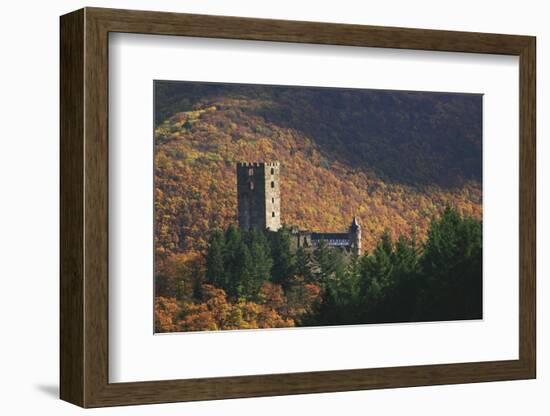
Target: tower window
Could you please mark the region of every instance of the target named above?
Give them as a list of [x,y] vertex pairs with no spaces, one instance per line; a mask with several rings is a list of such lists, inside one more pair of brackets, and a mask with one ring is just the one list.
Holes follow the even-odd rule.
[[272,217],[275,217],[275,212],[272,212]]
[[274,168],[271,168],[271,175],[275,174],[274,173]]
[[274,205],[275,202],[274,198],[272,198],[272,202]]
[[254,169],[253,168],[249,168],[248,173],[249,176],[253,176],[254,172]]
[[271,181],[271,188],[274,188],[275,186],[275,185],[274,181]]
[[250,182],[250,190],[254,190],[254,182]]

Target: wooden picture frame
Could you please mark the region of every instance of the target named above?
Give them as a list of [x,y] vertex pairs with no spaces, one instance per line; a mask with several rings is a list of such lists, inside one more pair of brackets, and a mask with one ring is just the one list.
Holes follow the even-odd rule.
[[[535,131],[535,55],[535,37],[336,24],[92,8],[85,8],[60,17],[61,57],[61,149],[60,346],[60,395],[62,399],[83,407],[93,407],[342,391],[536,378],[535,276],[536,226]],[[520,179],[519,360],[514,360],[298,373],[123,383],[109,383],[108,374],[108,60],[108,36],[111,32],[340,45],[508,55],[519,56],[520,76]]]

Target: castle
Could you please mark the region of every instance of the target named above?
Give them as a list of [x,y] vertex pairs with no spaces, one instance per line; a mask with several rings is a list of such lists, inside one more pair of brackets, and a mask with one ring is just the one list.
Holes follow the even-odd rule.
[[[238,211],[238,219],[239,227],[247,230],[276,231],[281,228],[280,170],[280,162],[265,162],[247,163],[239,162],[236,167],[237,181]],[[323,241],[330,247],[338,248],[357,255],[362,255],[361,232],[361,227],[355,216],[347,232],[331,233],[314,232],[306,230],[300,230],[295,227],[291,229],[293,247],[302,247],[306,249],[313,249]]]

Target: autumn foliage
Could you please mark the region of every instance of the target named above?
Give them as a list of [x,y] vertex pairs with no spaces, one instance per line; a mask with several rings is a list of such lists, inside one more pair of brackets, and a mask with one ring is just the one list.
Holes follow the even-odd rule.
[[[161,109],[157,113],[168,115],[155,129],[155,193],[156,247],[159,255],[191,250],[205,251],[209,231],[216,228],[224,229],[236,220],[236,184],[235,165],[237,161],[279,161],[281,165],[281,215],[284,223],[315,231],[331,231],[346,230],[353,215],[360,218],[365,227],[363,234],[364,246],[372,249],[378,236],[387,229],[395,239],[402,234],[409,235],[414,227],[420,239],[425,238],[430,219],[446,204],[454,206],[460,214],[481,218],[481,125],[468,121],[480,119],[480,114],[454,96],[445,100],[413,95],[372,97],[369,101],[350,93],[330,99],[307,90],[230,89],[212,92],[207,85],[189,92],[186,88],[180,92],[168,82],[157,87]],[[384,98],[393,102],[384,113],[376,102]],[[173,103],[177,97],[185,101]],[[170,91],[170,98],[162,97]]]
[[198,303],[177,302],[175,298],[156,297],[155,310],[155,331],[160,332],[217,330],[242,329],[275,328],[291,327],[296,325],[285,307],[285,300],[280,287],[275,287],[267,282],[262,288],[262,292],[266,300],[260,303],[249,302],[242,300],[235,303],[228,303],[225,291],[206,284],[201,286],[202,302]]
[[[363,225],[363,243],[368,257],[384,259],[381,241],[400,253],[414,241],[416,261],[421,264],[434,222],[448,205],[459,219],[480,223],[482,212],[481,172],[481,114],[479,98],[468,95],[376,92],[364,94],[350,90],[324,92],[314,89],[219,85],[160,82],[156,84],[155,133],[155,330],[161,332],[279,327],[330,323],[344,320],[351,323],[368,319],[358,311],[364,300],[382,287],[386,280],[374,281],[367,291],[365,280],[374,272],[368,261],[359,259],[354,263],[331,252],[295,253],[283,261],[285,237],[239,234],[234,230],[237,208],[235,165],[237,161],[279,161],[281,165],[281,214],[283,223],[314,231],[345,231],[354,215]],[[371,301],[371,316],[388,317],[382,312],[388,305],[374,307]],[[348,304],[346,318],[340,317],[344,298],[355,304]],[[410,305],[410,314],[429,316],[415,305]],[[476,287],[477,267],[470,265],[474,275],[471,287]],[[388,262],[398,254],[388,254]]]

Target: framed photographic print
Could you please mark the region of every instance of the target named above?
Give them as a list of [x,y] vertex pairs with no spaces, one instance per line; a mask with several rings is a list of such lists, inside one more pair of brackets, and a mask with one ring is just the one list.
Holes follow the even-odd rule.
[[91,407],[523,379],[536,377],[535,289],[535,37],[88,8],[61,16],[61,398],[84,407]]

